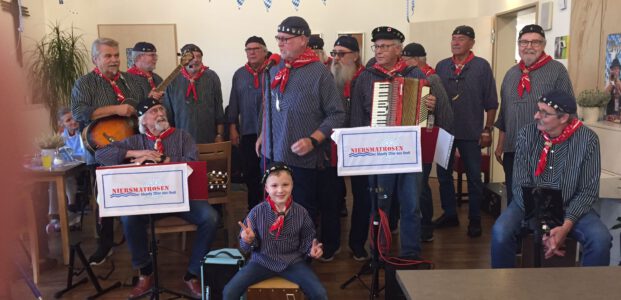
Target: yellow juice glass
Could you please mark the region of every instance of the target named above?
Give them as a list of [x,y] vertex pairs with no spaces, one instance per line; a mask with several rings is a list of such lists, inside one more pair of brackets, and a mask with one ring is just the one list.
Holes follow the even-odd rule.
[[41,157],[42,167],[47,170],[51,170],[52,169],[52,165],[55,154],[55,150],[53,149],[42,149],[41,153]]

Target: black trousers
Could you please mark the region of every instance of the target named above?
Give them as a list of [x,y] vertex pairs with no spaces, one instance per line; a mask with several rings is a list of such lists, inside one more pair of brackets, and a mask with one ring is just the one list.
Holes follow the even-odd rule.
[[247,196],[248,211],[250,211],[253,207],[261,202],[263,198],[263,192],[261,182],[261,173],[260,158],[256,156],[255,147],[257,139],[257,134],[251,135],[243,135],[240,142],[240,149],[242,160],[242,167],[243,179],[248,189]]

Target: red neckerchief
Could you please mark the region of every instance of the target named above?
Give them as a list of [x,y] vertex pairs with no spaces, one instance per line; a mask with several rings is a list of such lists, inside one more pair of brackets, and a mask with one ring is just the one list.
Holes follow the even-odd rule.
[[149,140],[154,141],[155,141],[154,148],[154,150],[158,151],[158,152],[163,154],[164,152],[164,148],[162,142],[162,140],[169,136],[175,131],[175,127],[170,127],[161,133],[157,136],[153,135],[145,126],[145,134]]
[[245,68],[249,73],[253,75],[254,81],[254,86],[255,88],[259,88],[259,74],[262,73],[265,67],[269,62],[269,60],[265,60],[261,66],[260,65],[259,69],[255,70],[247,63],[245,64]]
[[373,68],[384,74],[385,74],[389,77],[393,77],[395,74],[400,73],[408,66],[404,60],[400,59],[399,59],[395,65],[394,65],[390,71],[386,69],[378,63],[373,64]]
[[453,63],[455,66],[454,74],[456,75],[460,75],[461,72],[467,63],[469,63],[474,57],[474,55],[472,51],[470,51],[469,54],[463,62],[461,63],[458,62],[455,56],[454,56],[451,58]]
[[305,52],[302,53],[298,58],[293,61],[285,61],[285,66],[277,72],[271,85],[272,90],[273,89],[280,85],[280,92],[283,94],[290,75],[290,70],[293,68],[299,68],[311,63],[319,61],[319,57],[309,48],[306,48]]
[[343,90],[343,94],[345,98],[350,98],[351,94],[351,83],[363,72],[365,68],[361,65],[359,65],[357,70],[351,80],[347,81],[344,86]]
[[526,66],[522,59],[519,63],[519,67],[522,73],[521,77],[520,82],[517,87],[517,92],[521,98],[525,90],[530,93],[531,87],[529,73],[536,70],[540,68],[549,62],[553,58],[544,52],[543,52],[539,58],[535,63],[530,66]]
[[202,65],[200,69],[196,74],[192,75],[191,75],[187,72],[186,68],[182,68],[181,72],[185,79],[186,78],[190,82],[187,89],[186,94],[185,96],[188,97],[192,91],[195,102],[198,102],[198,98],[195,83],[195,81],[199,79],[208,68],[207,66],[203,65]]
[[153,79],[152,72],[145,72],[139,69],[137,66],[133,65],[130,69],[127,70],[127,74],[128,73],[140,76],[147,78],[148,82],[152,89],[155,89],[156,87]]
[[552,145],[560,144],[565,141],[572,136],[577,129],[581,127],[583,123],[577,119],[575,119],[569,124],[564,128],[561,134],[557,137],[551,140],[549,136],[546,132],[541,131],[542,136],[545,141],[535,172],[535,176],[542,174],[545,169],[547,162],[547,156],[550,149]]
[[324,65],[329,66],[327,67],[331,66],[332,62],[333,62],[333,58],[332,57],[328,57],[326,61],[325,60]]
[[284,225],[284,222],[285,216],[287,212],[290,208],[292,204],[292,197],[290,196],[287,200],[285,204],[285,211],[283,212],[279,212],[276,207],[275,204],[269,195],[266,198],[266,200],[269,204],[273,212],[274,212],[278,215],[275,221],[270,227],[269,232],[272,233],[270,232],[276,231],[275,237],[277,240],[279,236]]
[[436,74],[436,71],[432,67],[427,64],[425,64],[422,68],[421,66],[421,70],[427,77],[431,75]]
[[120,77],[121,73],[117,72],[113,79],[110,79],[103,75],[101,71],[96,67],[93,70],[93,72],[105,80],[110,84],[114,91],[117,97],[117,100],[122,103],[125,99],[125,97],[123,93],[119,87],[116,82]]

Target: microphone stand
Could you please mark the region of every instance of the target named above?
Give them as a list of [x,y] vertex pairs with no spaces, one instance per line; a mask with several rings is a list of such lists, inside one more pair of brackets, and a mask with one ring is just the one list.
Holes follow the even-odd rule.
[[269,133],[269,140],[270,142],[269,153],[272,161],[274,159],[273,143],[274,145],[273,137],[273,122],[272,118],[273,116],[271,86],[270,72],[271,66],[267,65],[269,66],[264,69],[267,93],[266,94],[266,101],[268,105]]

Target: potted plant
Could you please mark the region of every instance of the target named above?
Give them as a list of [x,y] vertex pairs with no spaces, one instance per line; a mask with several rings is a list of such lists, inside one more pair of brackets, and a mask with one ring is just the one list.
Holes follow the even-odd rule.
[[576,100],[578,105],[582,108],[581,113],[581,117],[583,118],[584,122],[593,123],[598,121],[602,111],[602,108],[606,105],[609,100],[610,96],[609,94],[603,91],[596,89],[589,89],[581,92],[578,96]]
[[70,96],[72,88],[76,80],[85,73],[87,66],[87,51],[82,41],[82,36],[74,34],[74,26],[66,30],[61,29],[59,23],[50,25],[49,32],[39,41],[35,44],[34,48],[31,52],[31,63],[29,69],[29,77],[33,83],[33,97],[35,103],[44,103],[50,114],[50,125],[56,132],[58,128],[55,115],[59,107],[65,106],[70,107]]
[[36,140],[38,146],[41,150],[41,163],[43,168],[46,169],[51,170],[58,148],[59,148],[65,145],[64,138],[59,134],[55,133],[50,135],[45,135]]

